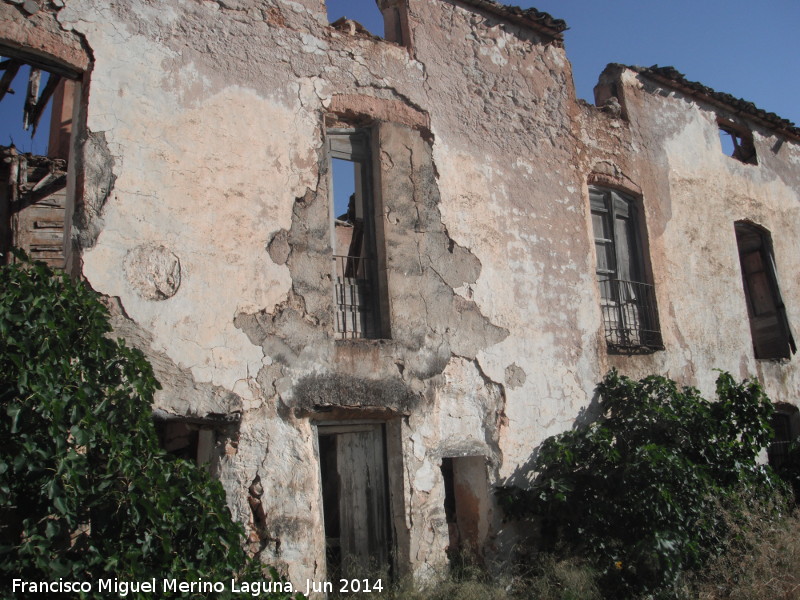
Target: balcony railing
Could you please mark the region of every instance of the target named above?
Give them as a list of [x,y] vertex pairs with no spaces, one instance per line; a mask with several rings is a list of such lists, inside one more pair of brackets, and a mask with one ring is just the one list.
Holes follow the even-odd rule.
[[377,337],[374,277],[373,273],[374,265],[372,259],[356,256],[333,256],[334,266],[335,324],[337,336],[341,339],[366,338],[372,338]]
[[610,349],[626,353],[649,352],[664,348],[660,330],[653,286],[645,283],[614,279],[600,280],[603,321],[606,340]]

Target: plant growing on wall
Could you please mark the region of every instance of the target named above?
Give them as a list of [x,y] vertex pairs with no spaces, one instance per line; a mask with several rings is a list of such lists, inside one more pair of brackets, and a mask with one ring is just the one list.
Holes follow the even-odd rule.
[[[157,593],[128,593],[128,598],[172,597],[171,593],[161,594],[163,578],[180,582],[221,581],[226,589],[222,593],[174,594],[180,597],[235,597],[230,580],[263,581],[260,566],[249,560],[241,546],[241,527],[231,521],[222,486],[204,471],[182,460],[172,460],[159,448],[151,417],[151,402],[158,385],[151,368],[141,352],[109,338],[108,312],[90,289],[37,263],[0,267],[0,461],[0,571],[6,586],[15,578],[29,582],[91,582],[91,591],[79,594],[65,593],[63,597],[110,598],[109,591],[99,592],[100,579],[142,583],[157,578]],[[19,588],[2,590],[11,598],[28,597]],[[31,597],[60,597],[52,593],[30,593]],[[276,593],[258,597],[289,598],[290,594]]]
[[666,589],[684,569],[696,568],[721,549],[727,528],[721,511],[739,510],[785,490],[769,470],[756,462],[759,454],[771,437],[769,418],[774,408],[757,381],[735,382],[729,374],[721,372],[716,383],[717,402],[708,402],[693,388],[679,388],[673,381],[654,375],[637,382],[611,371],[598,386],[602,416],[595,423],[548,438],[541,447],[534,467],[535,481],[531,490],[500,489],[500,497],[510,517],[536,519],[549,543],[563,551],[589,557],[604,574],[602,582],[608,594],[619,597]]

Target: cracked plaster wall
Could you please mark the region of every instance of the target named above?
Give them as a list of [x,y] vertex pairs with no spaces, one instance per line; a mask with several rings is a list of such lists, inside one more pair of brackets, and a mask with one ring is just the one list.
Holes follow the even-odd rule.
[[[96,164],[83,199],[91,207],[76,218],[74,237],[82,248],[82,274],[112,305],[116,330],[147,353],[163,386],[154,407],[173,415],[241,414],[238,444],[222,457],[219,470],[234,517],[247,525],[251,549],[296,580],[325,578],[325,558],[314,422],[368,417],[386,421],[394,491],[404,500],[394,516],[401,567],[422,576],[444,564],[447,541],[441,457],[484,456],[489,484],[518,479],[544,437],[570,427],[590,407],[596,382],[611,365],[633,376],[660,372],[710,391],[713,366],[762,377],[776,399],[791,401],[797,382],[796,366],[754,360],[731,223],[749,217],[772,231],[784,299],[800,298],[797,262],[798,147],[757,129],[758,171],[718,153],[714,113],[623,72],[617,73],[626,119],[576,102],[565,50],[530,31],[455,2],[408,0],[408,25],[414,42],[411,50],[365,35],[350,36],[328,27],[322,1],[128,1],[111,5],[93,0],[71,0],[55,15],[63,30],[84,40],[94,57],[87,100],[85,164]],[[327,122],[368,124],[374,136],[378,217],[390,339],[338,342],[333,335],[327,159],[323,148]],[[603,343],[586,183],[593,173],[641,195],[666,351],[639,357],[608,356]],[[791,324],[800,323],[800,305],[786,300]],[[500,530],[497,513],[490,507],[491,532]],[[487,550],[503,544],[490,535]]]
[[[445,439],[448,451],[484,454],[496,470],[501,458],[497,428],[505,404],[502,385],[488,379],[475,362],[479,351],[505,338],[508,332],[485,316],[469,295],[483,267],[471,252],[451,239],[441,217],[428,113],[418,107],[431,104],[423,67],[403,48],[367,37],[350,37],[327,28],[322,3],[290,3],[178,2],[156,6],[142,1],[108,6],[88,0],[72,0],[56,15],[63,28],[83,35],[94,56],[86,116],[85,162],[99,165],[83,199],[88,203],[76,222],[75,238],[82,249],[82,274],[94,288],[114,299],[116,329],[148,353],[164,385],[155,407],[170,414],[200,416],[221,412],[242,411],[237,449],[221,459],[220,472],[235,517],[255,528],[248,490],[258,478],[267,491],[260,496],[269,541],[257,549],[264,560],[286,568],[293,579],[324,576],[324,555],[314,431],[294,392],[309,375],[378,382],[388,380],[413,400],[414,412],[442,423],[424,435],[432,447],[403,466],[402,492],[409,534],[401,553],[415,564],[443,562],[447,528],[442,517],[440,464]],[[412,116],[389,122],[386,113],[351,105],[350,114],[370,118],[377,139],[380,193],[391,341],[341,343],[332,338],[329,269],[330,244],[323,115],[335,96],[375,98],[380,106],[406,106]],[[453,412],[452,370],[477,382],[472,394],[476,416]],[[382,403],[392,409],[387,418],[399,422],[399,447],[410,453],[412,428],[402,418],[411,405]],[[364,396],[354,402],[359,409],[370,410],[376,399]],[[433,505],[419,497],[432,491],[438,499]],[[322,404],[336,401],[333,393]]]
[[[603,367],[615,366],[630,376],[640,377],[650,373],[665,373],[712,396],[717,368],[731,372],[735,377],[759,377],[773,401],[795,404],[800,375],[796,358],[781,361],[757,360],[754,354],[733,222],[747,219],[771,231],[780,288],[795,339],[800,321],[800,250],[797,227],[800,222],[800,147],[733,113],[692,99],[618,66],[607,69],[618,81],[629,123],[603,115],[614,138],[627,140],[613,151],[609,142],[592,157],[612,162],[641,188],[661,329],[667,350],[644,357],[601,356]],[[740,121],[752,129],[759,165],[745,164],[721,152],[717,116]],[[592,139],[604,139],[598,127],[586,132]]]
[[[577,163],[576,110],[570,67],[562,47],[545,43],[532,32],[444,2],[412,4],[411,16],[442,33],[416,37],[415,55],[426,65],[427,82],[434,82],[442,105],[460,107],[456,110],[432,112],[431,123],[436,135],[434,156],[439,175],[442,215],[451,237],[478,257],[483,267],[476,284],[460,288],[497,324],[510,332],[502,342],[482,349],[477,358],[482,370],[493,381],[506,385],[506,420],[500,442],[503,456],[500,478],[512,477],[531,455],[530,440],[540,440],[571,425],[580,408],[589,402],[596,377],[597,311],[588,295],[575,292],[593,285],[591,244],[579,198],[583,187],[578,173],[569,166]],[[525,376],[513,375],[506,381],[506,371],[514,362]]]

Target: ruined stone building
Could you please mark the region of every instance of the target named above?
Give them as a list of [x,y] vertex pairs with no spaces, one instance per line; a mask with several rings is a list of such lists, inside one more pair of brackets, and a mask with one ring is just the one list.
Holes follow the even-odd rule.
[[521,483],[540,442],[591,415],[595,385],[612,366],[633,378],[659,373],[711,394],[717,368],[761,380],[778,406],[781,435],[795,434],[800,379],[794,334],[800,322],[800,128],[748,103],[687,80],[674,69],[610,65],[599,78],[595,107],[577,99],[562,39],[565,23],[544,13],[502,6],[489,0],[379,0],[387,34],[379,39],[351,20],[329,24],[323,0],[0,0],[0,52],[6,74],[21,63],[50,74],[51,89],[33,92],[25,116],[34,120],[43,100],[53,102],[50,158],[3,150],[2,249],[15,245],[70,271],[109,299],[116,331],[148,355],[162,386],[153,414],[165,448],[206,465],[223,483],[233,516],[245,526],[251,551],[299,581],[364,567],[421,576],[447,563],[447,549],[470,548],[486,557],[503,556],[511,540],[490,491],[501,482]]

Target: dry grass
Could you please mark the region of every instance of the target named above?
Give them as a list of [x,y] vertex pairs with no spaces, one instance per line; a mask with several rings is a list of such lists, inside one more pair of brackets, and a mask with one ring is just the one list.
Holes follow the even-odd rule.
[[500,569],[478,567],[468,561],[460,561],[455,568],[422,586],[407,581],[395,585],[379,594],[370,593],[370,600],[602,600],[597,587],[595,572],[581,562],[574,560],[556,560],[546,555],[538,555],[535,565],[528,565],[524,574],[512,575],[505,573]]
[[763,520],[753,516],[733,525],[734,535],[728,545],[727,552],[711,563],[702,573],[688,576],[683,591],[685,597],[700,600],[800,600],[800,515],[795,513],[779,519]]
[[[710,563],[702,572],[687,574],[675,591],[657,595],[660,600],[800,600],[800,511],[780,518],[764,520],[763,513],[754,513],[729,519],[729,524],[733,533],[724,554]],[[538,554],[531,564],[522,566],[525,572],[511,575],[501,569],[477,567],[467,561],[421,588],[409,582],[397,584],[379,594],[370,594],[370,600],[604,600],[597,584],[598,574],[584,563],[577,560],[558,560],[548,555]]]

